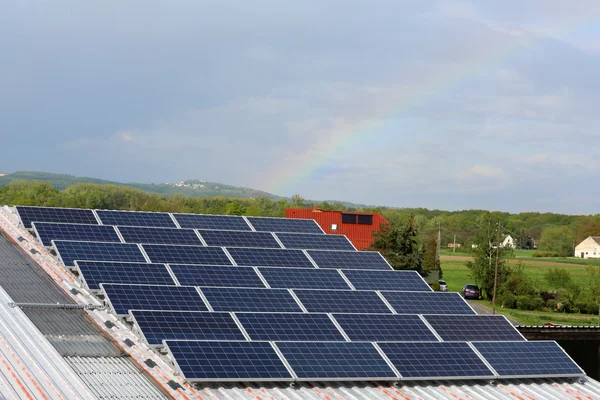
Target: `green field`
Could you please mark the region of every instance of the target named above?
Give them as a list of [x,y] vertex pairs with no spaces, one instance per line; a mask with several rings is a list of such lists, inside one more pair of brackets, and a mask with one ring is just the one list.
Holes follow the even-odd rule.
[[[600,266],[600,260],[583,259],[575,257],[533,257],[534,250],[514,250],[512,259],[519,260],[524,262],[528,261],[545,262],[552,262],[573,264],[580,265],[591,265]],[[450,249],[441,249],[439,254],[449,256],[471,256],[470,249],[458,250],[454,252]]]

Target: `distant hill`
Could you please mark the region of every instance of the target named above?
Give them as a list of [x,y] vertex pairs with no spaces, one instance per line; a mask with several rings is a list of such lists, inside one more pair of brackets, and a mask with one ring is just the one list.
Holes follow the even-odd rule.
[[0,174],[0,187],[4,186],[13,181],[23,180],[28,181],[43,181],[51,184],[58,189],[62,190],[71,185],[78,183],[110,184],[134,188],[155,194],[172,195],[179,194],[188,197],[206,197],[223,196],[241,198],[253,198],[264,196],[276,200],[282,197],[262,191],[254,189],[198,180],[190,180],[177,183],[143,184],[145,183],[125,183],[106,180],[88,177],[78,177],[66,174],[58,174],[42,172],[19,171],[14,173]]

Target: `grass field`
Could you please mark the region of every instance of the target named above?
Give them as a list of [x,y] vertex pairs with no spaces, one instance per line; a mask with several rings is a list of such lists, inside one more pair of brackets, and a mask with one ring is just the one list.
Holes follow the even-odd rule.
[[[514,250],[513,259],[519,260],[524,262],[529,261],[536,261],[564,263],[579,265],[595,265],[600,266],[600,260],[583,259],[575,257],[532,257],[534,250]],[[451,249],[440,249],[440,255],[457,256],[471,256],[471,251],[458,251],[453,253]]]

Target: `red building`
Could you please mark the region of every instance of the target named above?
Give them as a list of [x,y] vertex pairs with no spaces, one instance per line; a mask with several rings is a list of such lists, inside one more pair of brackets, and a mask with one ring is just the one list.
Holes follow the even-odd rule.
[[358,250],[366,249],[373,242],[373,231],[379,231],[381,225],[389,222],[384,217],[377,213],[356,212],[344,211],[330,211],[318,209],[307,209],[287,208],[285,214],[285,218],[293,218],[312,219],[316,221],[327,234],[342,234],[347,236],[348,238]]

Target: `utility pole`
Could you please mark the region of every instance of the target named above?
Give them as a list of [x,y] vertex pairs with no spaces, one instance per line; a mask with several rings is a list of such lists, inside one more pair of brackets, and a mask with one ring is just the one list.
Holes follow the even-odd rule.
[[456,245],[456,234],[454,234],[453,247],[453,253],[455,253]]
[[441,225],[438,221],[437,241],[436,252],[436,264],[440,265],[440,260],[441,240]]
[[492,306],[492,314],[495,314],[496,304],[497,281],[498,277],[498,266],[499,260],[500,238],[500,231],[501,225],[499,221],[498,223],[497,241],[496,254],[495,266],[494,283],[493,291]]

